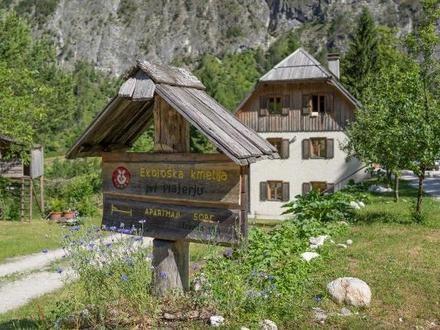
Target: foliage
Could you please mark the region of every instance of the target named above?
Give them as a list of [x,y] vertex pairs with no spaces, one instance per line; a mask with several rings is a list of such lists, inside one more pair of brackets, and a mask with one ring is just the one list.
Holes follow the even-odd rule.
[[292,221],[286,221],[267,232],[258,228],[252,228],[246,245],[232,253],[230,257],[216,256],[211,256],[197,281],[201,281],[207,295],[206,299],[215,302],[223,315],[233,322],[250,322],[256,325],[261,319],[268,318],[276,322],[288,320],[292,321],[300,317],[299,305],[311,272],[315,270],[319,262],[307,263],[301,259],[300,254],[307,250],[309,234],[335,234],[342,226],[328,226],[321,223],[310,231],[304,231]]
[[19,220],[19,204],[19,185],[10,181],[6,178],[0,177],[0,220]]
[[316,191],[312,191],[305,195],[297,195],[294,200],[282,206],[286,209],[282,214],[293,214],[293,221],[300,223],[312,221],[324,222],[341,221],[349,221],[353,219],[353,209],[349,202],[352,202],[362,200],[362,196],[354,196],[342,191],[330,194],[324,194]]
[[[143,238],[136,236],[126,237],[122,235],[118,237],[114,235],[111,239],[105,238],[98,227],[90,227],[84,232],[77,231],[77,227],[72,227],[69,233],[65,235],[65,247],[70,258],[70,264],[72,268],[78,275],[78,284],[81,289],[82,296],[79,300],[83,307],[87,308],[91,315],[88,321],[94,324],[102,324],[103,320],[109,315],[116,303],[123,303],[125,312],[131,312],[137,315],[154,312],[154,302],[149,293],[149,289],[151,277],[151,260],[147,250],[142,245]],[[75,310],[79,310],[78,305]]]
[[2,119],[0,123],[0,132],[5,135],[9,135],[22,143],[25,149],[31,145],[37,143],[43,144],[48,152],[63,152],[73,141],[104,105],[108,98],[114,91],[118,80],[96,70],[86,63],[78,62],[72,72],[65,72],[58,68],[56,62],[55,49],[49,41],[45,39],[33,40],[28,23],[13,12],[0,12],[0,115]]
[[364,7],[359,17],[356,30],[350,44],[349,49],[342,62],[342,80],[349,88],[355,97],[362,99],[363,91],[368,83],[368,79],[377,67],[378,47],[378,37],[375,24],[372,16],[367,7]]
[[49,207],[51,211],[63,211],[69,209],[78,211],[81,215],[86,216],[95,215],[98,208],[100,198],[101,184],[100,164],[99,159],[93,159],[66,160],[62,161],[55,159],[47,170],[47,195],[49,198]]

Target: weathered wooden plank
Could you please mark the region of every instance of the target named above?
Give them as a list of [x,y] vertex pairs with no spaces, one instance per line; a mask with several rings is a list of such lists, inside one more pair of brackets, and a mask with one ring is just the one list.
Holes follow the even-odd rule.
[[209,201],[229,203],[238,203],[239,199],[240,189],[239,183],[240,177],[240,167],[232,163],[219,163],[215,164],[193,163],[192,164],[175,162],[166,164],[154,162],[150,163],[144,162],[125,162],[111,163],[103,162],[102,168],[103,176],[103,193],[120,193],[136,195],[142,195],[182,200],[192,200]]
[[154,82],[150,79],[144,71],[140,70],[139,70],[135,76],[136,81],[134,90],[133,95],[132,97],[133,101],[140,101],[151,100],[154,96],[155,86]]
[[199,242],[225,244],[230,245],[238,243],[241,237],[240,230],[239,211],[217,208],[198,208],[165,204],[119,199],[111,197],[104,197],[103,224],[105,229],[120,229],[121,227],[138,232],[145,236],[175,241],[180,240]]
[[234,167],[234,163],[225,155],[220,153],[206,154],[188,153],[145,153],[131,152],[129,153],[103,153],[102,158],[103,162],[148,162],[152,163],[171,162],[179,162],[188,164],[201,162],[206,163],[229,163]]
[[136,78],[134,77],[130,77],[132,78],[127,79],[121,86],[118,93],[118,96],[126,98],[131,98],[133,94],[135,88],[136,82]]

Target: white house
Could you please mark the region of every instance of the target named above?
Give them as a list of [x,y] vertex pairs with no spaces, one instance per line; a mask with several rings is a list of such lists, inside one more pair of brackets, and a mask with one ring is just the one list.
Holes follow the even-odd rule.
[[339,57],[333,54],[329,56],[327,69],[301,47],[279,63],[272,69],[260,78],[253,91],[238,107],[236,114],[240,121],[257,132],[278,148],[281,159],[261,161],[250,166],[250,185],[249,214],[250,218],[270,219],[281,218],[282,206],[297,195],[306,193],[313,189],[324,191],[338,190],[351,179],[357,182],[366,176],[362,163],[356,159],[347,160],[347,155],[341,148],[341,144],[346,138],[345,129],[349,121],[354,120],[354,114],[360,104],[344,87],[339,81]]

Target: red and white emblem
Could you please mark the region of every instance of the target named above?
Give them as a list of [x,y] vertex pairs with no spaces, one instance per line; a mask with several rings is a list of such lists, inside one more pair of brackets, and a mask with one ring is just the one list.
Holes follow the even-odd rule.
[[114,187],[118,189],[122,189],[126,188],[129,184],[130,183],[131,175],[129,171],[124,167],[118,167],[113,171],[112,176],[112,180]]

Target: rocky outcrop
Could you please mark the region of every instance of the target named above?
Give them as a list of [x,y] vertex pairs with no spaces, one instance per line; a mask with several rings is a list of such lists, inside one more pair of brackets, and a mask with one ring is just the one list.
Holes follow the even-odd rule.
[[[368,6],[379,23],[397,27],[405,33],[412,28],[412,17],[417,7],[418,1],[398,0],[389,1],[375,0],[231,0],[220,1],[210,0],[171,0],[167,1],[145,0],[39,0],[34,7],[27,6],[28,15],[34,16],[36,35],[47,34],[57,42],[59,63],[68,66],[80,59],[91,62],[101,69],[119,74],[140,57],[168,63],[178,61],[188,63],[192,63],[206,52],[220,55],[225,52],[258,47],[266,48],[282,33],[296,29],[301,36],[303,45],[317,53],[324,48],[343,51],[347,46],[347,37],[352,29],[354,19],[363,6]],[[11,1],[11,6],[17,6],[26,0]]]

